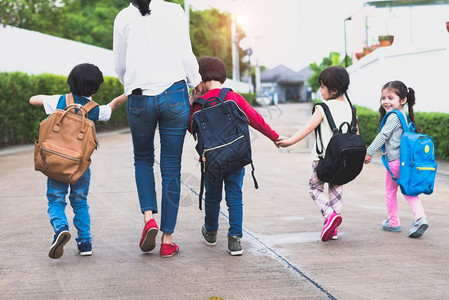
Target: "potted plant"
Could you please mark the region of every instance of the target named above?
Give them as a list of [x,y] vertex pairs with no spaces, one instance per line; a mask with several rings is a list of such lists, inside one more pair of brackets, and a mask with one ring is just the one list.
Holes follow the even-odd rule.
[[394,39],[394,36],[390,35],[382,35],[378,37],[379,42],[379,46],[383,47],[388,46],[389,46],[393,43]]

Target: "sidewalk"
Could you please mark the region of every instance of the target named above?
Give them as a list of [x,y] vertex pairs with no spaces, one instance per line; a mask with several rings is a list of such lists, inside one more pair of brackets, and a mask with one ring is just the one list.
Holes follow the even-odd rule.
[[[32,148],[0,155],[0,218],[2,246],[0,250],[0,287],[3,299],[56,298],[68,299],[107,298],[156,299],[208,299],[215,296],[227,299],[447,299],[449,295],[449,246],[447,212],[449,208],[449,177],[443,172],[437,176],[434,195],[421,197],[431,226],[421,239],[409,239],[406,234],[413,214],[402,196],[398,197],[403,229],[401,233],[383,232],[380,223],[386,216],[383,194],[384,170],[380,164],[368,164],[359,177],[344,188],[343,224],[339,227],[339,240],[323,243],[318,240],[323,220],[307,191],[310,164],[308,148],[314,141],[305,141],[288,149],[276,149],[273,143],[258,133],[252,134],[254,163],[260,188],[255,191],[248,168],[244,189],[244,236],[242,242],[245,252],[242,257],[231,257],[226,251],[227,212],[223,203],[217,246],[211,247],[205,246],[199,231],[202,224],[203,212],[198,210],[197,192],[199,185],[199,168],[192,138],[187,134],[183,159],[183,179],[181,203],[174,240],[182,248],[177,255],[168,259],[160,258],[157,250],[144,255],[137,246],[144,223],[139,208],[134,180],[131,138],[127,131],[99,137],[101,148],[94,154],[89,202],[92,220],[93,256],[85,257],[78,256],[74,239],[66,245],[63,257],[52,261],[47,255],[53,234],[46,211],[46,178],[33,170]],[[310,114],[308,104],[289,104],[266,110],[260,110],[272,127],[283,135],[292,134]],[[448,165],[439,163],[439,171],[449,170]],[[155,170],[158,187],[160,174],[157,165]],[[69,206],[66,211],[70,221],[73,215]],[[72,239],[76,236],[75,228],[71,225]]]

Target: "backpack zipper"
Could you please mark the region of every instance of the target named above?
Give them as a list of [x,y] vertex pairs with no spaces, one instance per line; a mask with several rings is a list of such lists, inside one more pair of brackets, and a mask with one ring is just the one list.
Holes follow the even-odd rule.
[[435,171],[435,168],[433,167],[416,167],[418,171],[424,170]]
[[244,138],[244,135],[241,135],[232,141],[228,143],[218,146],[206,149],[203,150],[203,153],[201,157],[203,164],[203,172],[205,172],[205,168],[206,158],[205,156],[206,152],[213,150],[219,149],[220,148],[225,147],[239,140],[240,139]]
[[80,159],[65,155],[55,151],[51,150],[47,148],[41,147],[41,157],[44,163],[46,168],[48,168],[48,166],[46,162],[46,157],[43,153],[43,151],[45,151],[58,156],[74,161],[80,161]]

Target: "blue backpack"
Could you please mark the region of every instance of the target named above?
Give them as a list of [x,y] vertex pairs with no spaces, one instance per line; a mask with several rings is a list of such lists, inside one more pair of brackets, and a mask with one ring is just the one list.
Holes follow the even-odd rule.
[[205,174],[214,178],[222,178],[230,172],[236,171],[249,164],[252,166],[252,175],[256,189],[259,187],[254,175],[254,167],[252,161],[252,157],[250,137],[248,125],[248,119],[237,103],[231,100],[225,101],[226,96],[230,90],[229,88],[223,88],[218,97],[213,97],[206,99],[200,97],[193,101],[193,106],[197,105],[201,106],[201,110],[196,111],[193,115],[192,120],[192,133],[196,135],[198,141],[196,147],[196,149],[201,158],[201,183],[199,197],[199,207],[201,210],[202,196],[204,189],[204,178]]
[[400,149],[400,173],[399,178],[395,178],[388,165],[388,159],[385,153],[385,146],[382,146],[383,153],[382,158],[383,164],[400,187],[401,191],[404,195],[416,196],[422,193],[429,195],[433,192],[437,166],[435,159],[435,149],[433,140],[430,136],[422,134],[416,132],[415,126],[407,116],[408,123],[400,110],[394,110],[385,115],[381,123],[379,133],[390,114],[395,113],[400,119],[404,132],[401,138]]

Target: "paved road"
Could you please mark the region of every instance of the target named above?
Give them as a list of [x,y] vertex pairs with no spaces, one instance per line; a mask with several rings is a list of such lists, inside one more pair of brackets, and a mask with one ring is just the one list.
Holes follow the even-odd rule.
[[[58,260],[48,259],[47,252],[53,236],[46,211],[46,178],[33,170],[32,150],[29,146],[5,150],[0,153],[0,239],[0,288],[2,299],[56,298],[67,299],[108,298],[153,299],[208,299],[213,296],[231,299],[449,299],[449,271],[449,218],[449,168],[447,163],[440,163],[440,173],[437,177],[434,195],[421,197],[431,226],[421,239],[408,239],[406,232],[394,233],[382,231],[380,223],[386,216],[383,194],[384,169],[379,163],[366,166],[359,177],[344,188],[343,222],[339,229],[339,240],[322,243],[319,238],[323,220],[308,194],[307,185],[310,165],[308,148],[313,144],[312,138],[287,149],[278,149],[268,140],[258,133],[253,134],[253,156],[260,188],[255,191],[250,175],[246,176],[244,190],[244,256],[232,258],[226,251],[226,209],[221,216],[217,244],[214,248],[204,245],[199,230],[202,224],[203,213],[198,210],[196,196],[199,173],[193,140],[187,135],[183,160],[183,187],[181,205],[174,239],[181,247],[179,254],[169,259],[159,258],[157,251],[144,255],[137,246],[144,221],[139,210],[134,178],[130,134],[125,131],[101,136],[101,148],[93,156],[91,189],[89,200],[91,210],[94,254],[90,257],[78,256],[74,240],[66,244],[64,256]],[[309,104],[291,104],[259,110],[279,133],[286,135],[293,133],[308,117],[310,108]],[[403,198],[399,195],[402,226],[407,229],[412,217],[411,210]],[[70,219],[73,215],[69,207],[67,213]],[[72,236],[76,232],[71,225]]]

